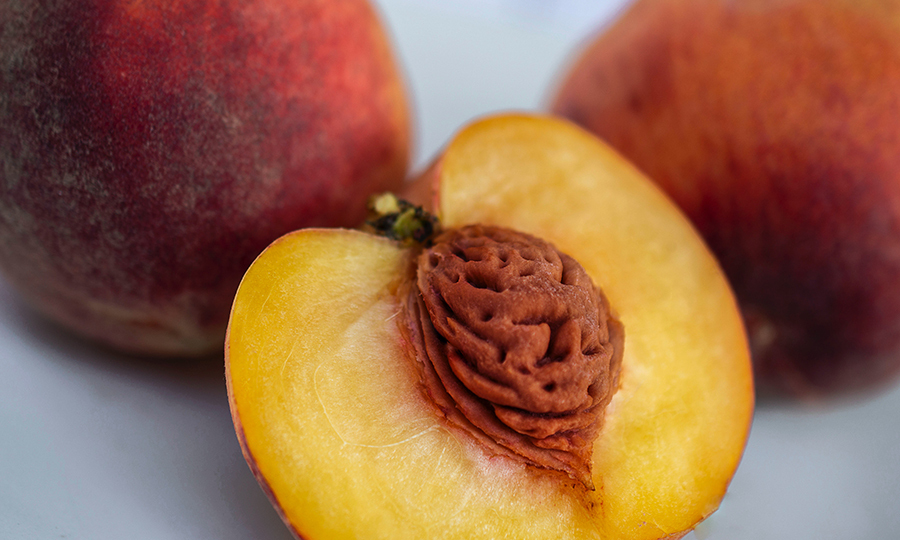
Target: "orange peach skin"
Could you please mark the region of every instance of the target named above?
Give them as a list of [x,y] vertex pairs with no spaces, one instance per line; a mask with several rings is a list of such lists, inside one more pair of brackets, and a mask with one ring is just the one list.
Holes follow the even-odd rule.
[[655,187],[609,148],[568,123],[540,117],[506,116],[479,121],[457,135],[417,187],[434,201],[445,228],[476,222],[507,226],[546,238],[579,261],[605,293],[625,326],[626,343],[621,386],[608,409],[605,426],[594,448],[593,475],[597,491],[584,494],[559,477],[484,454],[472,441],[443,425],[421,392],[398,323],[397,286],[407,274],[409,252],[393,242],[357,231],[310,229],[293,232],[271,245],[249,269],[235,298],[226,346],[226,372],[230,404],[241,447],[258,479],[295,535],[306,540],[357,538],[551,538],[642,539],[679,538],[717,508],[742,455],[753,411],[753,386],[745,338],[733,297],[716,263],[685,219]]
[[0,246],[0,271],[25,299],[61,324],[112,347],[139,354],[189,356],[221,350],[230,304],[241,277],[254,258],[276,237],[300,227],[354,225],[364,218],[368,194],[399,186],[405,176],[409,150],[409,114],[402,82],[383,26],[367,0],[224,0],[220,1],[28,0],[24,2],[0,2]]

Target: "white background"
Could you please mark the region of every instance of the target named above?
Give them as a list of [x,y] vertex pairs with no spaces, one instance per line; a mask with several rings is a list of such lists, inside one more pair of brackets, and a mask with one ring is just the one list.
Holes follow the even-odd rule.
[[[23,307],[9,288],[0,280],[0,539],[167,540],[291,539],[242,459],[230,420],[220,359],[189,364],[131,359],[100,350],[60,331]],[[808,407],[760,404],[745,457],[720,510],[687,538],[703,540],[827,540],[900,538],[900,392],[900,388],[857,402]],[[539,110],[545,106],[554,84],[575,48],[622,7],[622,0],[380,0],[380,5],[406,71],[416,111],[417,167],[428,161],[458,128],[476,116],[506,110]]]

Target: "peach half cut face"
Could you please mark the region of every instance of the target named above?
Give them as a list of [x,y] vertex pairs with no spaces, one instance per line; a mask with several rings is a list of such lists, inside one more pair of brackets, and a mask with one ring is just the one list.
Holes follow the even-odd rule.
[[[716,510],[740,460],[753,414],[753,384],[745,334],[731,291],[715,260],[679,211],[639,172],[594,137],[566,122],[546,117],[507,115],[480,120],[460,131],[412,189],[440,219],[444,231],[431,248],[417,247],[358,230],[305,228],[275,241],[249,269],[235,298],[226,345],[226,370],[229,398],[238,437],[249,465],[288,526],[298,538],[327,540],[358,538],[413,539],[640,539],[679,538]],[[512,231],[541,239],[580,266],[601,297],[600,318],[625,330],[618,344],[603,331],[597,350],[613,345],[617,350],[603,366],[605,395],[586,408],[599,414],[597,423],[553,435],[578,447],[561,452],[540,435],[491,435],[464,405],[453,406],[453,382],[439,400],[422,365],[439,355],[425,354],[410,327],[423,328],[452,361],[457,351],[439,331],[444,324],[410,316],[410,307],[433,292],[415,288],[431,275],[443,237],[472,225]],[[475,406],[484,405],[490,422],[521,409],[486,401],[473,389]],[[518,327],[495,339],[508,341],[507,360],[519,343],[508,338]],[[541,410],[529,417],[538,421],[559,415]],[[574,455],[573,469],[551,464]],[[523,437],[525,450],[508,441]],[[551,336],[548,352],[563,339]],[[482,297],[472,293],[474,309]]]

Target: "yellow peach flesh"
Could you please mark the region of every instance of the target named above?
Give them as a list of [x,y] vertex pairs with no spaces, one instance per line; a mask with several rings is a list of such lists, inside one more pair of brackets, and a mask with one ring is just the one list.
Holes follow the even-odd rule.
[[226,351],[229,397],[244,452],[284,517],[300,537],[311,539],[372,538],[567,538],[646,539],[680,536],[716,509],[741,456],[753,411],[752,383],[744,335],[731,293],[717,266],[684,218],[647,180],[596,140],[566,123],[543,118],[505,117],[479,122],[456,136],[433,171],[439,213],[446,228],[474,222],[502,225],[541,236],[578,260],[606,294],[625,327],[626,341],[621,387],[607,410],[605,427],[595,445],[593,471],[596,491],[583,495],[556,475],[542,473],[503,458],[489,458],[474,442],[445,426],[422,393],[396,320],[401,307],[395,291],[407,269],[409,253],[387,240],[348,230],[305,230],[290,234],[272,245],[247,272],[234,303]]

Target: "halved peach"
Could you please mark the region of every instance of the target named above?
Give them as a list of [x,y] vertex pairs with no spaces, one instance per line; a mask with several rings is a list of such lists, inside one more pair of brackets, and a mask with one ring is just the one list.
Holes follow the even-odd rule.
[[414,342],[408,332],[409,283],[415,280],[417,248],[361,231],[313,228],[292,233],[273,243],[248,270],[235,299],[226,344],[226,371],[229,397],[238,437],[251,468],[290,528],[303,539],[385,538],[534,539],[543,538],[652,539],[680,537],[717,509],[743,452],[753,412],[753,385],[745,335],[732,293],[716,262],[678,209],[633,167],[592,136],[564,121],[544,117],[500,116],[475,122],[457,135],[412,191],[426,194],[446,231],[458,230],[469,224],[502,227],[542,238],[580,263],[624,329],[624,348],[614,390],[588,456],[589,480],[508,456],[452,421],[425,387]]

